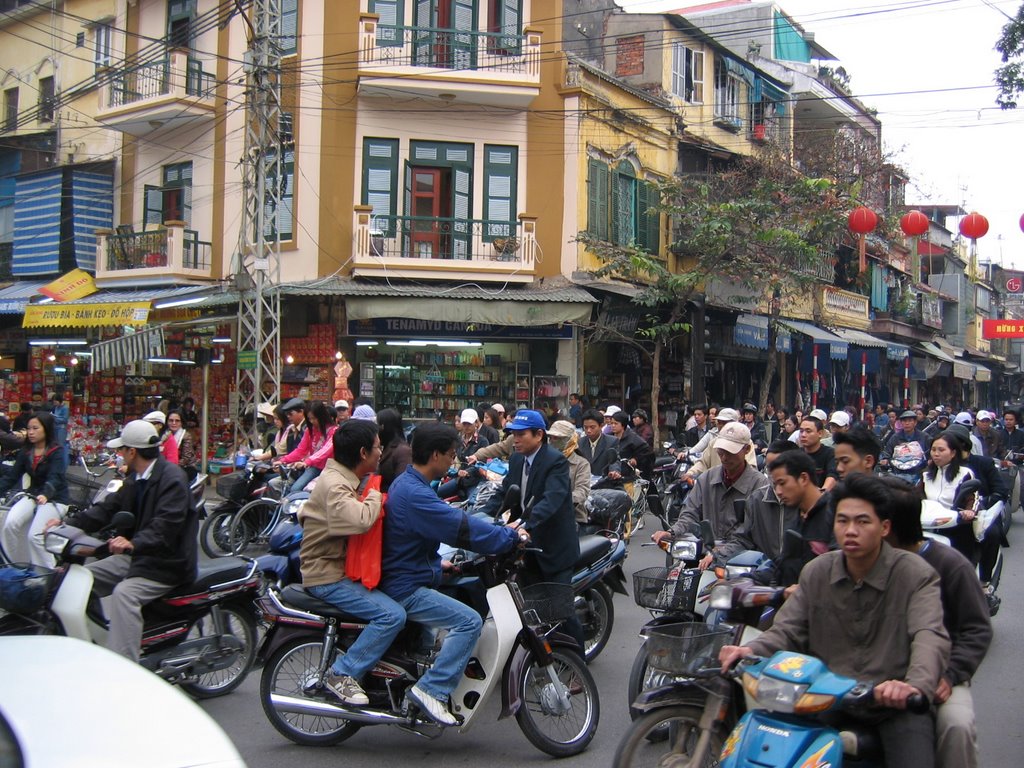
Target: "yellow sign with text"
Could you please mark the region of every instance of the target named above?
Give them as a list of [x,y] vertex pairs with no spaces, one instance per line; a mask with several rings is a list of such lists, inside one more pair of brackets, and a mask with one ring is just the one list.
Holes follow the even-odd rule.
[[97,291],[94,279],[90,274],[81,269],[74,269],[39,289],[39,293],[58,302],[70,301],[88,296]]
[[140,327],[147,324],[150,310],[150,302],[129,302],[127,303],[99,303],[61,306],[57,304],[32,305],[26,306],[22,328],[55,327],[95,327],[125,325]]

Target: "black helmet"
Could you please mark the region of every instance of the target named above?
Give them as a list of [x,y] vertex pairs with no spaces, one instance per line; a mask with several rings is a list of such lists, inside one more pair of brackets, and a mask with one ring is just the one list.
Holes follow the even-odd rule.
[[639,409],[634,410],[631,417],[639,417],[648,422],[649,418],[648,413],[643,409]]
[[747,402],[749,403],[744,403],[740,411],[744,413],[748,412],[756,414],[758,413],[758,408],[755,404]]

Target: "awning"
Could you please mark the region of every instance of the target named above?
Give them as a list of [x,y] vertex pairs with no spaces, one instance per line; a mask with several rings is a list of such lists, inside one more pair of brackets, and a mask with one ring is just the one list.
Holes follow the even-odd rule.
[[902,361],[908,356],[910,351],[908,346],[880,339],[864,332],[855,329],[837,328],[834,332],[854,346],[886,350],[886,355],[889,360]]
[[46,285],[48,281],[18,281],[0,290],[0,314],[21,314],[29,303],[32,296],[38,295],[40,288]]
[[992,378],[992,374],[991,369],[984,365],[975,362],[971,364],[975,367],[975,372],[974,376],[975,380],[981,383],[990,382]]
[[93,355],[90,366],[92,373],[103,370],[142,362],[151,357],[161,357],[166,354],[165,349],[164,331],[162,326],[139,331],[117,338],[97,343],[90,348]]
[[[737,317],[733,337],[736,344],[763,350],[768,350],[768,318],[760,315],[742,314]],[[776,349],[781,352],[790,353],[792,348],[791,336],[787,329],[779,327],[776,343]]]
[[951,363],[957,363],[956,359],[952,356],[948,354],[932,342],[921,342],[919,345],[927,354],[941,361]]
[[786,319],[781,322],[792,330],[810,337],[816,344],[829,346],[829,356],[833,359],[846,359],[848,355],[848,349],[849,345],[847,341],[831,333],[812,324],[800,321]]
[[975,365],[965,361],[953,361],[953,377],[967,380],[971,380],[975,378]]

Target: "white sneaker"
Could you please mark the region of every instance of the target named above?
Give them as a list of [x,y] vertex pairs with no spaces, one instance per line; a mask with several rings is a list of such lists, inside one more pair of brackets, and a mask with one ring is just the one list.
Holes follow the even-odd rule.
[[455,717],[448,709],[445,703],[429,694],[417,685],[407,691],[406,696],[414,703],[433,721],[444,726],[454,726],[458,722]]

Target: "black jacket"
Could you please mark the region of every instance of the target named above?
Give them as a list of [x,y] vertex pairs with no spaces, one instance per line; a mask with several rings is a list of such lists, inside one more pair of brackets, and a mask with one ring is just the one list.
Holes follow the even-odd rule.
[[28,491],[32,496],[44,495],[49,502],[67,504],[69,499],[63,448],[59,445],[48,448],[38,463],[33,466],[33,447],[27,446],[17,453],[13,466],[5,466],[0,477],[0,495],[5,494],[17,485],[24,474],[29,474],[30,484]]
[[801,571],[805,565],[820,554],[836,548],[836,542],[834,534],[834,513],[831,508],[830,497],[826,492],[809,511],[806,518],[798,515],[795,528],[801,535],[803,540],[799,552],[779,560],[776,569],[778,583],[784,587],[797,583]]
[[120,490],[75,516],[69,523],[89,532],[106,526],[117,511],[130,511],[136,514],[136,525],[132,532],[124,534],[134,544],[127,577],[140,577],[175,586],[193,581],[197,572],[197,550],[198,516],[189,491],[189,484],[184,470],[160,457],[156,461],[141,500],[141,506],[137,506],[137,490],[134,476],[125,480]]
[[[533,545],[544,551],[535,553],[538,567],[542,574],[553,574],[572,568],[579,557],[580,549],[571,490],[568,460],[563,454],[551,446],[544,444],[534,458],[526,487],[521,490],[523,508],[527,509],[525,527],[529,531]],[[498,511],[510,486],[522,484],[524,456],[516,451],[510,458],[508,471],[500,489],[488,499],[481,511],[492,518]]]
[[580,455],[587,459],[591,466],[591,475],[604,477],[609,470],[618,460],[618,440],[613,436],[602,434],[597,443],[596,449],[592,451],[589,438],[585,436],[579,440],[577,449]]
[[627,480],[634,476],[634,472],[628,462],[631,458],[636,460],[636,473],[645,478],[650,480],[656,458],[652,449],[641,436],[631,429],[627,428],[623,434],[618,440],[618,453],[621,473]]

